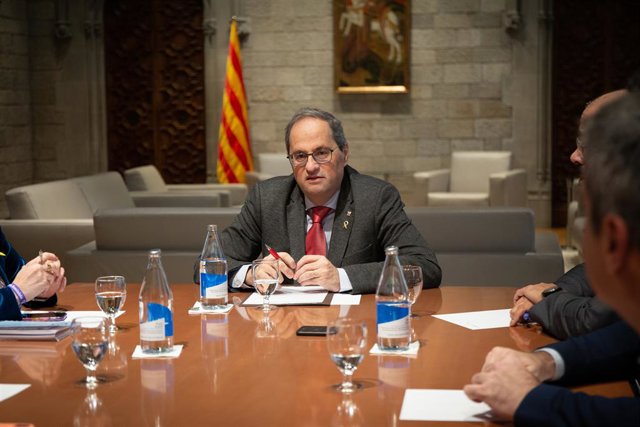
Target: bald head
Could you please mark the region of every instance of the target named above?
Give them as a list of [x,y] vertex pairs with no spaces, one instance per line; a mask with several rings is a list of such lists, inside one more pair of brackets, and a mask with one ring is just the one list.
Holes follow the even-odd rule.
[[[625,89],[618,90],[606,93],[596,98],[586,106],[580,118],[579,129],[579,135],[582,135],[589,121],[594,116],[605,106],[619,99],[629,92]],[[584,165],[583,144],[582,138],[579,136],[577,140],[577,144],[576,148],[570,157],[571,162],[580,166]]]

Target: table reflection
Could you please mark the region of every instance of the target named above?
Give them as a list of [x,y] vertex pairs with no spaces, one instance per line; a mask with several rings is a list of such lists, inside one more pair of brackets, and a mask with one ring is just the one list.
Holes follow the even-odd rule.
[[1,343],[0,352],[0,356],[5,355],[12,356],[15,363],[29,378],[33,382],[42,384],[46,388],[53,385],[58,379],[63,366],[64,357],[68,348],[68,342],[46,343],[32,342],[9,341]]
[[73,420],[73,425],[76,426],[98,427],[111,426],[112,424],[110,415],[104,406],[102,401],[98,396],[97,389],[88,389],[86,396],[79,406],[75,413]]
[[169,359],[141,359],[140,367],[141,389],[141,409],[143,416],[144,425],[157,427],[170,425],[169,417],[173,410],[174,400],[174,373],[173,360]]
[[342,400],[338,405],[334,416],[331,421],[331,426],[340,427],[345,427],[349,426],[356,427],[365,425],[364,417],[360,409],[354,400],[354,394],[342,394]]
[[214,392],[218,392],[218,375],[221,369],[221,365],[229,357],[229,332],[228,315],[224,314],[207,314],[201,316],[201,350],[203,357],[203,361],[206,373]]

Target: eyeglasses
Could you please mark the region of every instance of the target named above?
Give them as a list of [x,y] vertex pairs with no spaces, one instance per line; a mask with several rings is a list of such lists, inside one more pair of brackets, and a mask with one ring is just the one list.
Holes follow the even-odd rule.
[[287,156],[287,157],[294,168],[295,167],[304,166],[307,162],[309,156],[312,156],[315,162],[319,164],[322,164],[330,162],[332,158],[332,154],[335,149],[325,148],[327,147],[321,147],[310,153],[306,153],[301,151],[295,152]]

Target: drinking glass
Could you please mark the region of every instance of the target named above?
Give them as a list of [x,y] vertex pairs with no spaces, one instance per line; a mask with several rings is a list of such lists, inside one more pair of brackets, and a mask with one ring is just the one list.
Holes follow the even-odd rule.
[[267,260],[261,259],[252,262],[252,267],[253,283],[255,288],[263,297],[263,304],[260,308],[266,313],[275,309],[276,307],[269,304],[270,295],[274,293],[277,288],[279,279],[279,261],[271,259]]
[[96,278],[95,287],[95,294],[98,307],[106,314],[109,319],[109,333],[115,333],[117,329],[115,318],[125,302],[126,298],[126,285],[125,278],[121,276],[104,276]]
[[[422,271],[420,266],[412,265],[403,265],[402,267],[404,276],[406,281],[409,293],[409,300],[411,305],[413,306],[417,300],[420,294],[423,287],[423,276]],[[413,314],[413,309],[411,317],[419,317],[417,314]]]
[[71,325],[72,331],[72,348],[78,358],[85,368],[87,373],[85,381],[87,388],[92,389],[96,387],[98,383],[98,379],[95,374],[98,365],[108,351],[108,334],[106,328],[105,319],[102,317],[80,317],[73,320]]
[[351,393],[362,387],[362,385],[352,381],[352,377],[359,364],[363,360],[366,344],[367,346],[367,328],[365,324],[362,320],[356,320],[348,318],[339,318],[328,323],[327,334],[327,347],[331,358],[343,375],[342,383],[334,386],[335,389],[344,393]]

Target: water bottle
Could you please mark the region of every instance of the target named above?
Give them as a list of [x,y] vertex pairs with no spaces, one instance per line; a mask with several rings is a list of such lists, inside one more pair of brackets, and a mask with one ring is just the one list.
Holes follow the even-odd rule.
[[140,343],[143,353],[162,353],[171,351],[173,347],[173,296],[166,277],[161,261],[161,249],[154,249],[149,252],[149,259],[139,296]]
[[224,308],[228,301],[228,275],[227,262],[222,249],[218,236],[216,225],[209,225],[206,237],[200,259],[200,300],[201,306],[205,309]]
[[411,334],[410,321],[410,302],[408,296],[408,290],[398,255],[398,247],[390,246],[385,249],[386,258],[377,288],[376,296],[377,318],[377,344],[381,350],[403,351],[409,348]]

